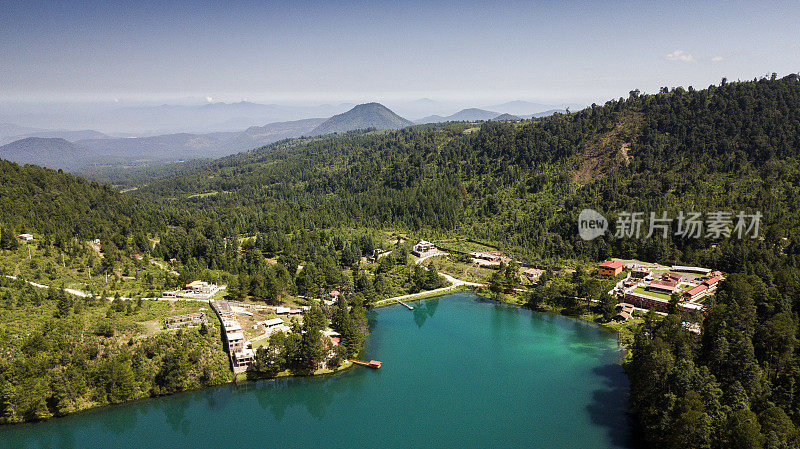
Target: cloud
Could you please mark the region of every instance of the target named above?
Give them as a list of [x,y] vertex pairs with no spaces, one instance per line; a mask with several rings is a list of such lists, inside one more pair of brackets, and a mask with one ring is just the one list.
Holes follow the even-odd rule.
[[670,61],[691,62],[695,62],[696,58],[692,55],[681,50],[676,50],[666,55],[665,58]]
[[712,57],[711,60],[713,62],[720,62],[724,60],[725,59],[721,56],[714,56],[716,57]]
[[212,103],[214,101],[213,97],[209,96],[206,96],[205,99],[207,103]]

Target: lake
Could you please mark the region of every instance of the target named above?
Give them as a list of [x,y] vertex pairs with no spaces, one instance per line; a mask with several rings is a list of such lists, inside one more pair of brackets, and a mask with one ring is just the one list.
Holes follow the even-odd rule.
[[0,427],[0,446],[17,448],[245,448],[460,447],[620,448],[633,446],[630,424],[626,414],[628,383],[620,364],[621,351],[617,346],[616,334],[592,324],[556,315],[537,313],[484,300],[471,293],[457,293],[413,304],[413,312],[399,305],[374,310],[369,318],[373,327],[363,358],[383,361],[379,371],[356,366],[340,374],[315,378],[293,378],[243,383],[97,409],[45,422]]

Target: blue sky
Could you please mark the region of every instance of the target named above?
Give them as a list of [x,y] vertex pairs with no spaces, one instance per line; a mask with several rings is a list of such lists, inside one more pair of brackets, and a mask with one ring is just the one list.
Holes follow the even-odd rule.
[[662,86],[706,87],[722,78],[749,79],[776,71],[781,75],[800,71],[800,2],[626,2],[622,1],[454,2],[414,1],[316,2],[176,2],[166,6],[159,2],[4,1],[0,16],[0,101],[142,100],[155,101],[192,97],[229,101],[343,101],[426,98],[485,102],[518,99],[557,102],[600,102],[627,94],[634,87],[650,93]]

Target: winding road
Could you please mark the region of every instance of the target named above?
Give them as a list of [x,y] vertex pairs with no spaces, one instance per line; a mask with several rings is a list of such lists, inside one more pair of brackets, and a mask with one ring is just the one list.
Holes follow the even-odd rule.
[[[484,284],[461,280],[447,274],[439,272],[439,274],[452,284],[448,286],[431,290],[398,296],[378,301],[374,304],[377,306],[385,305],[394,302],[405,300],[412,300],[421,297],[425,297],[432,294],[442,293],[463,286],[481,287],[486,285]],[[432,254],[429,254],[416,260],[415,263],[419,264],[428,258],[440,255],[446,255],[447,253],[438,251]]]

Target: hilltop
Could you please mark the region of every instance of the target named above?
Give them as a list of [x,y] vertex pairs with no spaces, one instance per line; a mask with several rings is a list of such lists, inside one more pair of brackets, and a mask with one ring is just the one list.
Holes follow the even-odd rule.
[[311,133],[311,135],[318,135],[334,133],[342,133],[353,130],[374,128],[380,130],[386,130],[397,129],[413,125],[414,123],[396,114],[386,107],[378,103],[367,103],[359,105],[344,113],[336,115],[317,126]]
[[77,145],[62,138],[28,137],[0,146],[0,159],[15,162],[21,164],[32,164],[50,168],[71,170],[79,167],[87,160],[90,155]]
[[448,116],[433,115],[417,120],[416,123],[421,124],[432,123],[455,122],[461,121],[465,122],[484,121],[490,120],[501,115],[501,113],[475,108],[467,108]]

